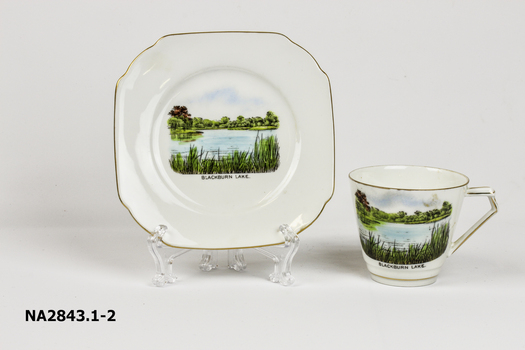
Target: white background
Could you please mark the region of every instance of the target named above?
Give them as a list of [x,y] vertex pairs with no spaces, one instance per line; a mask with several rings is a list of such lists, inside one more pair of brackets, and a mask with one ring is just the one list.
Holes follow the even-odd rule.
[[[522,331],[525,319],[523,200],[525,195],[525,2],[519,1],[196,1],[4,1],[0,1],[0,278],[0,348],[5,349],[113,349],[167,348],[184,349],[348,348],[451,349],[525,349]],[[292,267],[297,283],[287,288],[266,280],[272,262],[247,250],[248,269],[240,274],[224,268],[225,253],[221,255],[222,268],[207,274],[198,270],[199,253],[186,254],[178,263],[178,284],[160,289],[150,284],[155,267],[146,247],[147,233],[136,224],[117,198],[113,149],[113,107],[115,83],[135,57],[164,34],[216,30],[276,31],[284,34],[309,51],[331,79],[336,130],[336,192],[318,220],[300,235],[301,247]],[[501,210],[449,259],[435,285],[419,288],[394,288],[375,283],[369,277],[361,255],[347,178],[348,171],[361,166],[394,163],[429,165],[456,170],[470,177],[472,186],[489,185],[496,189]],[[27,309],[115,310],[117,322],[25,322]],[[484,198],[466,198],[456,234],[477,220],[490,206]]]

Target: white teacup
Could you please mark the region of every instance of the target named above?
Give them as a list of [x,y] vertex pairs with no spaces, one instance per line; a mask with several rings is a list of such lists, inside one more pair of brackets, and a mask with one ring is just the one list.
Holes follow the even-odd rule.
[[[392,165],[394,166],[375,166],[354,170],[349,174],[356,212],[359,232],[363,255],[372,279],[383,284],[398,286],[421,286],[434,283],[446,258],[454,252],[487,220],[498,211],[494,193],[490,187],[468,187],[469,179],[464,175],[453,171],[429,167]],[[452,243],[453,234],[464,196],[487,196],[491,204],[491,210],[458,239]]]

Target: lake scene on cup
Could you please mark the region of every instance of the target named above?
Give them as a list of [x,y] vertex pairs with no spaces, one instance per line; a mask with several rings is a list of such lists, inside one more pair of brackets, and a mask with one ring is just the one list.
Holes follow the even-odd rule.
[[181,174],[222,174],[245,173],[267,173],[276,171],[280,164],[280,151],[277,133],[280,123],[278,115],[269,109],[263,116],[224,116],[214,119],[207,116],[192,116],[187,106],[176,105],[168,112],[167,126],[171,140],[170,145],[170,168],[175,172]]
[[[440,209],[423,210],[417,209],[411,214],[405,211],[387,212],[373,205],[364,192],[357,190],[355,194],[355,200],[361,244],[366,255],[375,260],[387,263],[405,265],[425,263],[437,259],[445,252],[449,241],[450,229],[450,217],[452,213],[452,205],[446,201],[442,201]],[[409,198],[404,201],[414,203],[414,208],[418,208],[417,204],[419,199]],[[428,203],[421,201],[420,208],[428,207]]]

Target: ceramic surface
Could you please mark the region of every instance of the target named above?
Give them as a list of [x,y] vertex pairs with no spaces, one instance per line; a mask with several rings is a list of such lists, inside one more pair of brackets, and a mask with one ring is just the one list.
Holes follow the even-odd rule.
[[175,247],[203,249],[231,249],[279,244],[284,241],[278,230],[281,224],[288,224],[296,232],[302,231],[316,219],[334,192],[334,130],[329,79],[308,52],[281,34],[253,32],[213,32],[167,35],[140,54],[117,83],[115,99],[115,157],[119,198],[140,226],[151,233],[158,224],[166,225],[168,229],[163,238],[164,243]]
[[[380,166],[355,170],[350,173],[351,188],[356,210],[359,236],[365,261],[373,279],[384,284],[403,286],[418,286],[430,284],[435,281],[446,258],[469,237],[471,233],[495,212],[494,192],[489,188],[480,189],[468,188],[469,178],[456,172],[436,168],[408,166]],[[464,196],[481,194],[490,196],[494,204],[494,211],[483,221],[453,243],[453,232],[457,222]]]

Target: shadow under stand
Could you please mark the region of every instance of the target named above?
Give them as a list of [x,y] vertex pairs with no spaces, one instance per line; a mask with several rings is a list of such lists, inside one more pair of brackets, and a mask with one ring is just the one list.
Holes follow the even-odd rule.
[[[274,270],[269,276],[269,280],[274,283],[279,283],[284,286],[288,286],[293,284],[295,280],[291,273],[291,269],[292,261],[299,247],[299,237],[287,224],[283,224],[278,228],[284,239],[284,243],[280,245],[263,248],[251,248],[274,262]],[[175,259],[195,249],[187,249],[173,248],[169,247],[161,241],[167,229],[166,225],[160,225],[155,228],[153,235],[148,238],[148,247],[156,266],[156,272],[152,280],[153,284],[158,287],[168,284],[174,283],[177,278],[173,273],[173,266]],[[244,258],[243,249],[228,249],[228,268],[237,271],[242,271],[246,269],[247,265]],[[218,267],[218,250],[203,250],[201,260],[199,264],[200,270],[207,272],[214,270]],[[175,250],[175,253],[166,258],[158,250],[162,248],[169,248]],[[270,251],[271,248],[277,248],[281,250],[281,254],[275,254]]]

